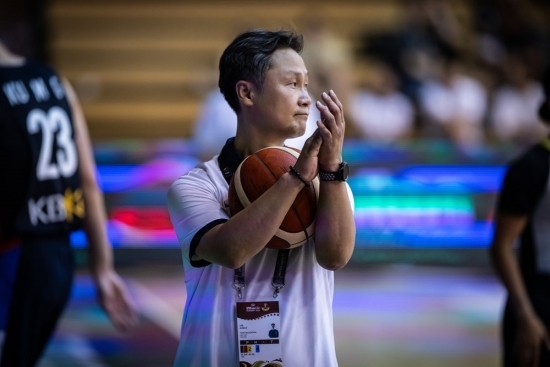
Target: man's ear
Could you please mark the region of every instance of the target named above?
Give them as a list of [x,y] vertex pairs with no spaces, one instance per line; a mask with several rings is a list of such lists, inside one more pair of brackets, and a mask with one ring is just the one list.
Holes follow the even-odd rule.
[[253,99],[254,87],[252,83],[247,81],[242,81],[242,80],[236,83],[236,90],[237,96],[241,103],[245,106],[252,106],[253,104]]

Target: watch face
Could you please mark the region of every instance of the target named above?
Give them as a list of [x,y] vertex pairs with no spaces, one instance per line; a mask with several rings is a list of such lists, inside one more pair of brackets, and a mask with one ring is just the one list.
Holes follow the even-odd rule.
[[340,171],[341,173],[341,177],[344,181],[347,180],[349,173],[349,165],[345,162],[344,161],[341,165]]

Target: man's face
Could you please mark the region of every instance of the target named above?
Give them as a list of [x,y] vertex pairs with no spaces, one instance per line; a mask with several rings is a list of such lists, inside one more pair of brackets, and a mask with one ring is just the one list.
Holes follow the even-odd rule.
[[307,91],[308,80],[306,67],[300,55],[292,49],[279,49],[272,56],[272,66],[266,73],[262,90],[258,92],[257,97],[254,101],[255,113],[255,119],[261,126],[263,132],[286,139],[303,135],[305,131],[311,100]]

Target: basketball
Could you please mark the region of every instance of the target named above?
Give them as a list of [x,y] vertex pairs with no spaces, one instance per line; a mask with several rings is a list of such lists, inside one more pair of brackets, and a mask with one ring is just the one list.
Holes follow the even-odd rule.
[[[275,184],[279,177],[290,170],[290,166],[296,163],[300,151],[292,148],[284,147],[269,147],[260,150],[246,158],[238,167],[230,183],[228,199],[230,215],[234,215],[243,209],[259,197],[273,185]],[[314,233],[315,221],[319,188],[319,180],[316,176],[310,186],[303,188],[297,196],[275,235],[266,245],[267,248],[278,249],[289,249],[303,245]]]

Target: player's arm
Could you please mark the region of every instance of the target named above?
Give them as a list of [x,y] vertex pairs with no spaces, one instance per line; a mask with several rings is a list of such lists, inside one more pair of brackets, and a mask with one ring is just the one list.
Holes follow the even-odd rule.
[[[319,264],[325,268],[332,270],[336,270],[345,266],[351,257],[354,249],[356,228],[350,199],[348,195],[348,188],[345,182],[326,181],[320,180],[320,193],[317,212],[315,235],[316,253]],[[323,94],[322,99],[324,104],[318,101],[317,106],[321,114],[322,121],[318,122],[319,130],[323,141],[319,153],[319,166],[323,171],[335,172],[343,159],[342,152],[345,129],[345,123],[342,105],[334,92],[330,90],[329,94]]]
[[[195,251],[200,258],[230,268],[238,268],[264,248],[266,244],[275,234],[298,194],[303,189],[304,185],[296,176],[285,172],[273,186],[248,206],[224,223],[210,229],[201,239]],[[317,153],[321,143],[319,134],[315,134],[306,141],[296,164],[296,168],[306,180],[312,180],[317,170]]]
[[137,318],[133,303],[122,280],[114,271],[112,249],[106,231],[106,215],[102,193],[97,183],[95,171],[95,163],[90,139],[83,112],[75,93],[68,81],[62,80],[72,112],[76,144],[79,160],[79,170],[80,174],[86,213],[84,220],[84,227],[88,241],[88,249],[91,273],[99,291],[99,301],[116,327],[122,330],[126,330],[136,324]]
[[513,215],[498,211],[495,221],[495,230],[493,240],[490,247],[490,255],[498,275],[508,292],[513,307],[518,319],[518,331],[516,349],[518,359],[525,365],[534,365],[538,358],[543,342],[550,350],[550,338],[542,323],[534,310],[527,293],[513,249],[514,242],[520,235],[527,223],[529,217],[522,215]]

